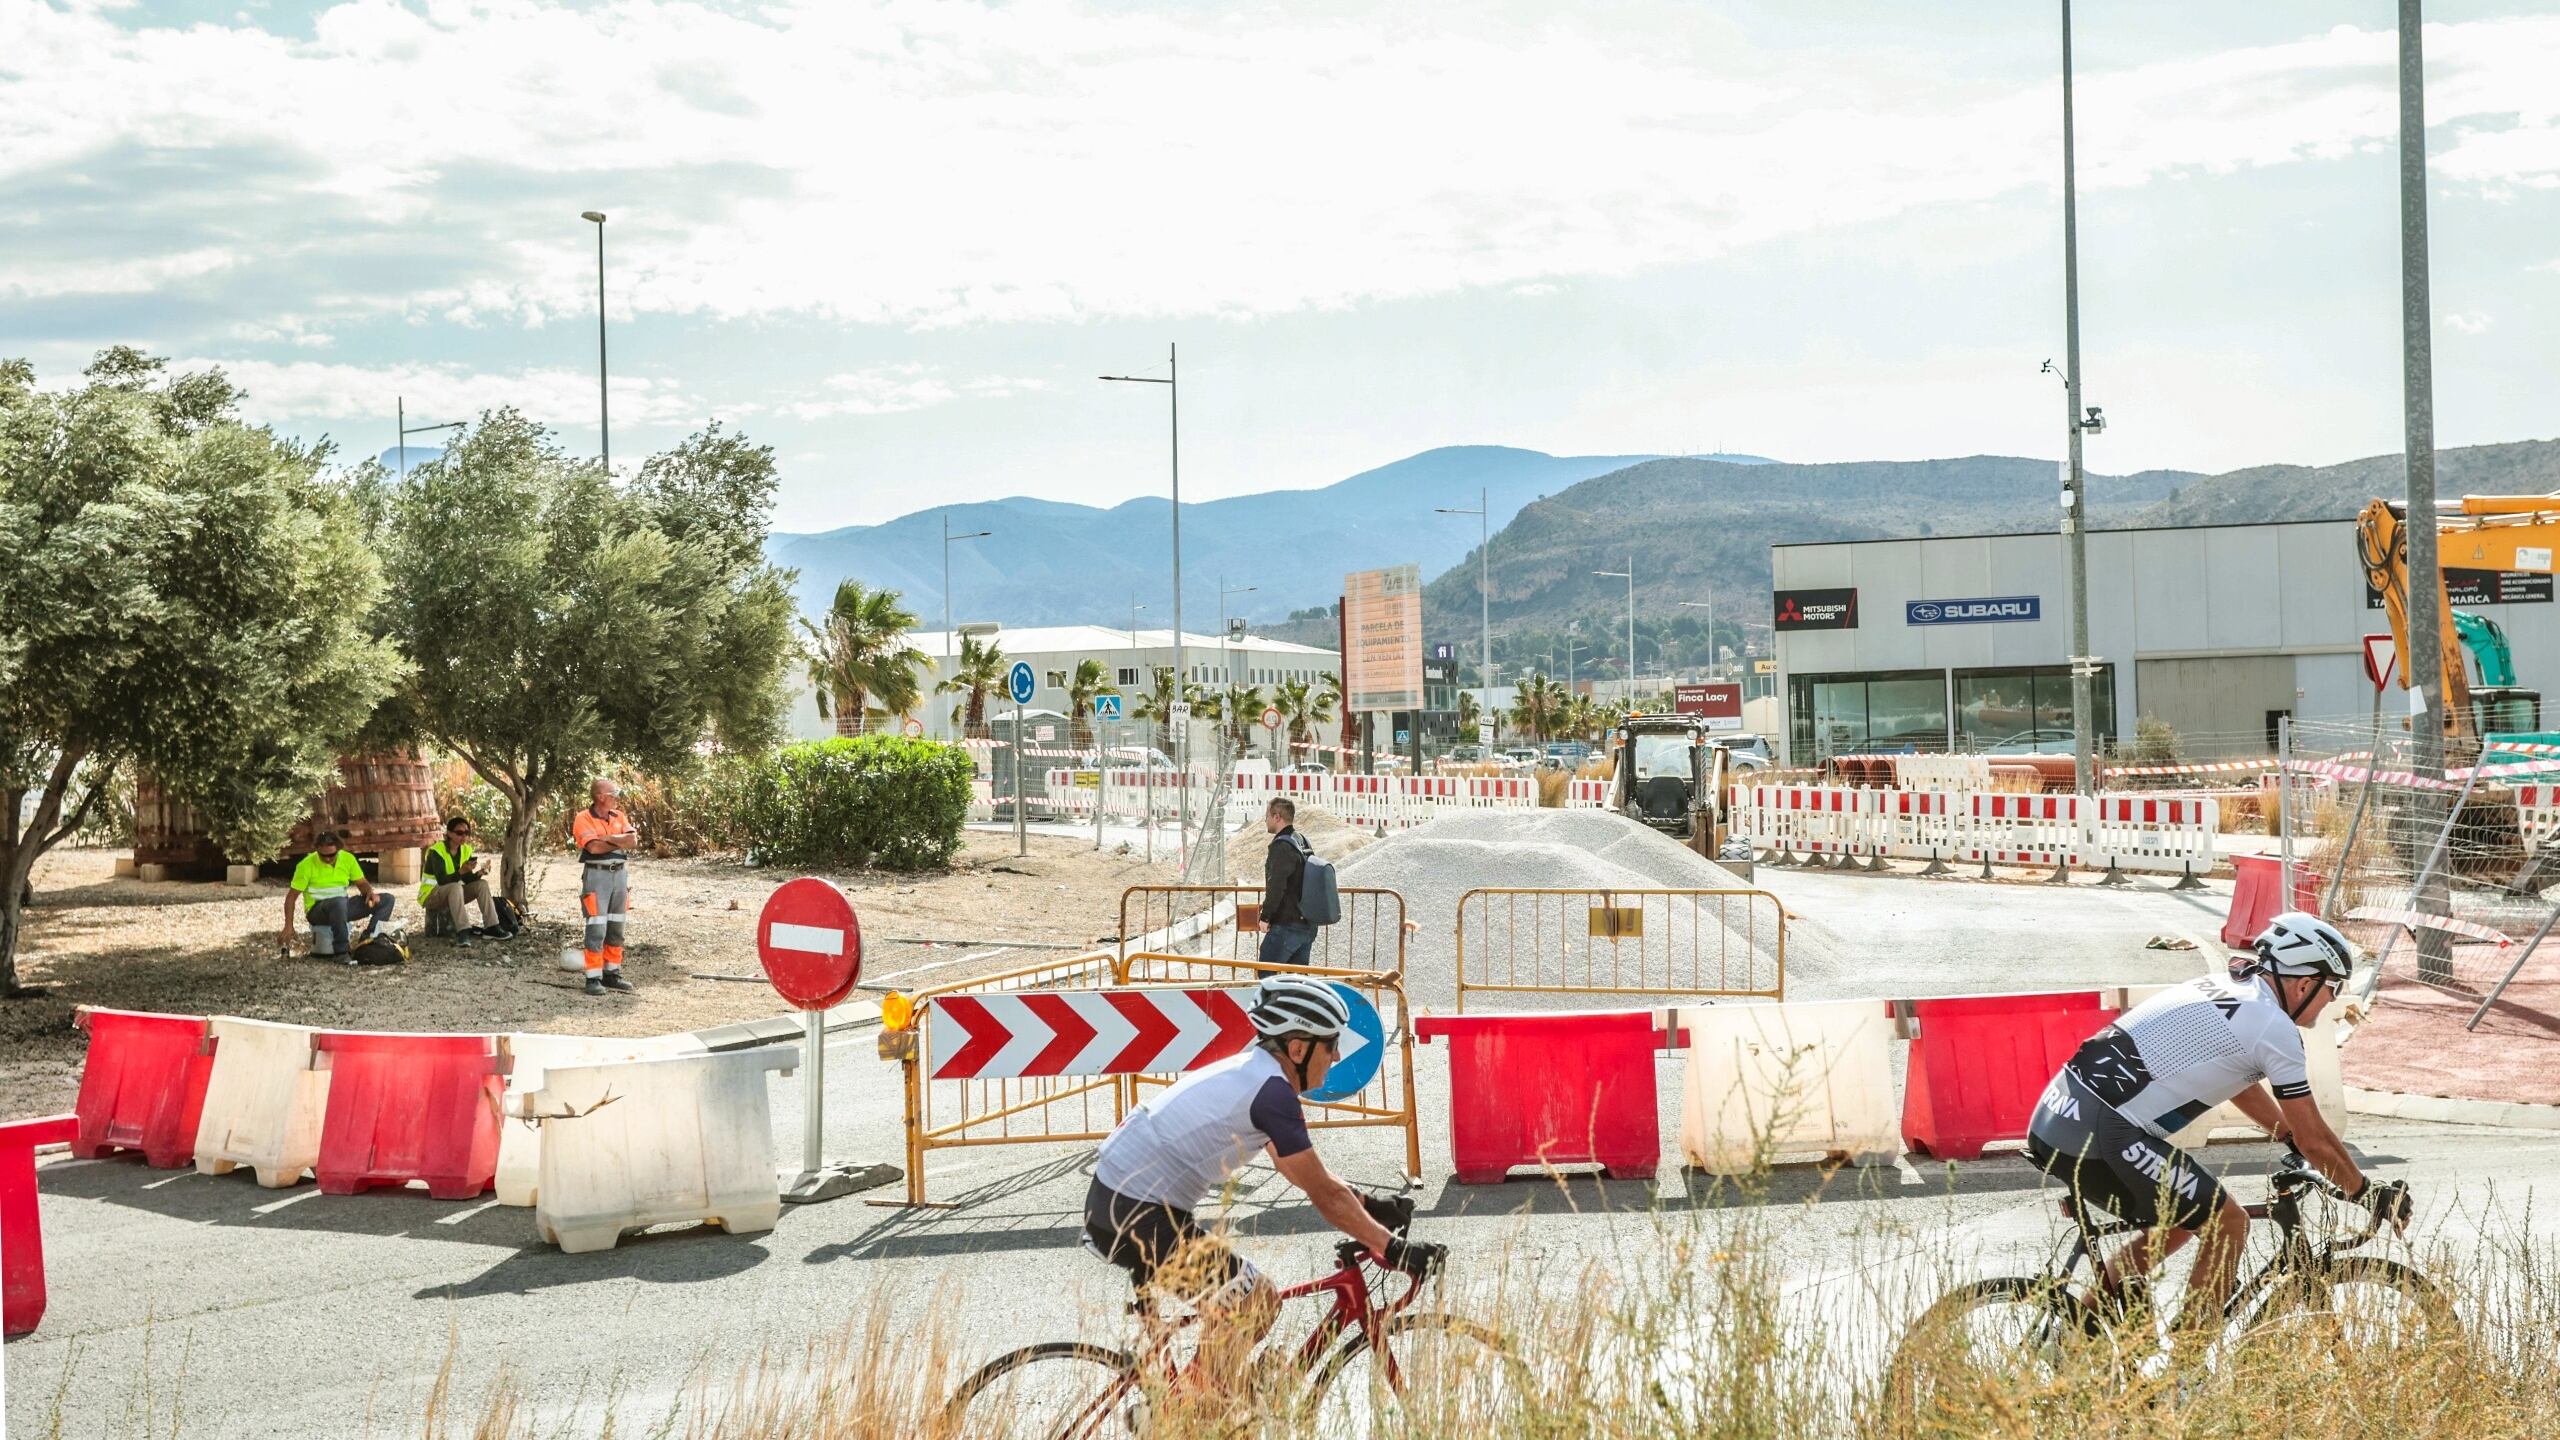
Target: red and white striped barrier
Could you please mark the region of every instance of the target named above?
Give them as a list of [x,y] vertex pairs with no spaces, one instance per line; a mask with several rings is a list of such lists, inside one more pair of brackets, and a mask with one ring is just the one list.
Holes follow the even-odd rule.
[[1250,990],[1152,989],[955,994],[936,997],[929,1009],[931,1080],[985,1080],[1026,1077],[1182,1072],[1234,1054],[1253,1041],[1254,1031],[1244,1009]]
[[[1756,785],[1745,787],[1748,821],[1742,821],[1738,812],[1736,830],[1749,835],[1755,843],[1783,853],[1849,859],[1877,854],[1870,832],[1877,791],[1849,787],[1794,785]],[[1742,832],[1744,822],[1753,828]]]
[[1978,793],[1968,797],[1971,813],[1964,858],[1990,864],[2059,866],[2081,859],[2086,803],[2084,797],[2073,795]]
[[1936,863],[1954,858],[1961,853],[1963,824],[1971,813],[1965,795],[1952,790],[1901,790],[1874,793],[1873,836],[1882,855],[1898,858],[1924,858]]
[[1568,782],[1566,809],[1604,809],[1608,807],[1612,782],[1606,779],[1589,779],[1575,778]]
[[2494,928],[2446,916],[2381,907],[2359,906],[2346,912],[2349,919],[2388,923],[2413,929],[2427,929],[2462,935],[2494,943],[2503,949],[2513,944],[2512,938]]
[[1538,805],[1537,783],[1533,777],[1525,776],[1504,777],[1473,777],[1466,780],[1468,804],[1478,808],[1534,808]]
[[2098,796],[2089,812],[2080,863],[2114,870],[2131,869],[2176,872],[2191,876],[2214,864],[2214,838],[2218,833],[2218,806],[2210,799]]

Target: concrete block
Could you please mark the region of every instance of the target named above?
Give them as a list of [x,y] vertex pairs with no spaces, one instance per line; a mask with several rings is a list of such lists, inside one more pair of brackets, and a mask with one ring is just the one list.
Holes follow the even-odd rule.
[[379,881],[386,885],[415,885],[420,880],[422,872],[423,851],[416,847],[409,847],[384,852],[378,862]]
[[235,865],[226,866],[224,883],[228,886],[243,887],[254,885],[258,878],[258,867],[254,865]]
[[137,873],[137,862],[134,857],[129,855],[119,857],[114,861],[113,874],[115,878],[134,878]]
[[171,878],[171,867],[164,864],[142,864],[137,866],[136,873],[137,878],[146,882],[161,882]]

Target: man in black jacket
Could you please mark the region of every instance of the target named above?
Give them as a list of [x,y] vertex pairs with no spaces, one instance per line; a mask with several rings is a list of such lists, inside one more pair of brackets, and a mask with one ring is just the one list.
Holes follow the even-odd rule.
[[1309,846],[1294,828],[1294,802],[1284,797],[1273,798],[1266,810],[1266,829],[1272,836],[1265,860],[1265,883],[1260,914],[1265,928],[1258,958],[1262,967],[1305,965],[1310,959],[1316,927],[1304,919],[1300,903],[1300,888]]

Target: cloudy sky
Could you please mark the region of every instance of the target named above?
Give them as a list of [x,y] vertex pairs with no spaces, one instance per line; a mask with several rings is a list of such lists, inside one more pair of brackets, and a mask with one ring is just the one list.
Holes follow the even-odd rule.
[[[232,371],[258,417],[364,454],[390,445],[396,396],[416,422],[512,403],[595,446],[595,233],[578,212],[606,211],[616,456],[629,460],[719,416],[780,448],[786,529],[876,520],[947,500],[1021,494],[1110,504],[1161,480],[1163,392],[1096,382],[1183,350],[1186,496],[1317,484],[1441,443],[1509,443],[1562,453],[1736,450],[1798,460],[2059,453],[2060,393],[2037,366],[2061,350],[2058,22],[2049,0],[1414,0],[699,3],[0,1],[0,348],[66,380],[96,347],[121,340]],[[2085,371],[2112,427],[2090,450],[2098,471],[2337,460],[2399,447],[2394,41],[2389,0],[2082,0],[2078,22]],[[2560,3],[2430,5],[2429,68],[2440,440],[2454,445],[2560,433]]]

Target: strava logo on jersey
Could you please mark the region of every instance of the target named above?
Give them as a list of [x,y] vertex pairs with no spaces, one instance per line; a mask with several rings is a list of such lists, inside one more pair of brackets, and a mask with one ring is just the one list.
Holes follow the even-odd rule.
[[2042,1108],[2067,1119],[2078,1120],[2082,1115],[2081,1107],[2058,1077],[2050,1082],[2040,1101]]
[[2199,1182],[2195,1174],[2183,1167],[2174,1167],[2161,1155],[2139,1142],[2125,1147],[2120,1156],[2156,1185],[2164,1184],[2182,1198],[2192,1200],[2198,1192]]

